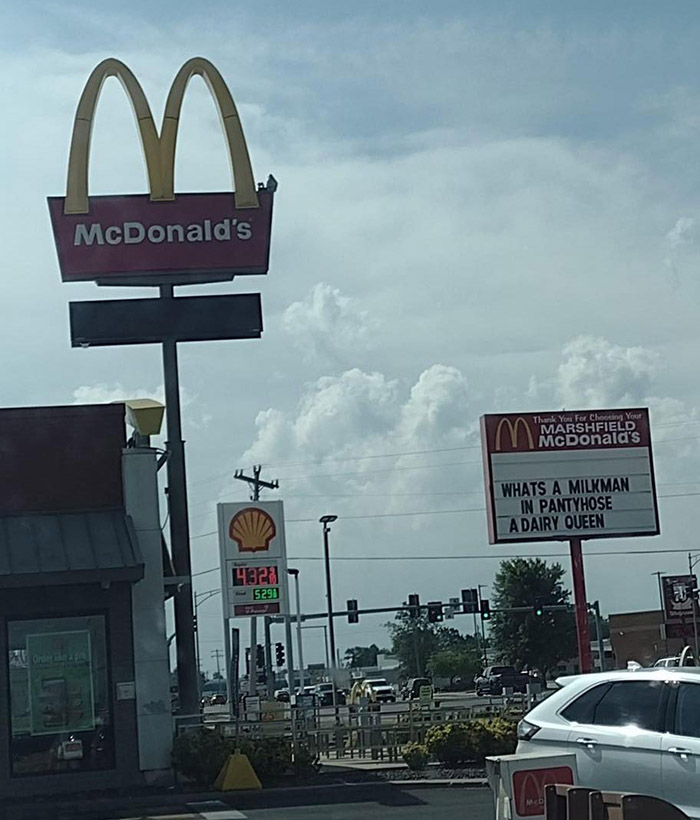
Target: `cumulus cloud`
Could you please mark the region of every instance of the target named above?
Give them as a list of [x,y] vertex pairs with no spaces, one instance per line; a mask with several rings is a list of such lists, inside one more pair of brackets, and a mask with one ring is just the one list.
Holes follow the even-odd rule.
[[639,404],[648,394],[659,363],[658,356],[652,351],[641,346],[625,347],[613,344],[603,338],[587,336],[579,336],[568,343],[563,350],[564,361],[558,367],[556,389],[557,397],[565,408],[578,409]]
[[369,343],[370,325],[366,311],[361,310],[354,299],[342,295],[339,289],[333,288],[328,283],[320,282],[314,286],[303,300],[294,302],[283,313],[283,327],[292,337],[297,347],[301,349],[306,357],[336,364],[345,360],[359,349],[365,349]]

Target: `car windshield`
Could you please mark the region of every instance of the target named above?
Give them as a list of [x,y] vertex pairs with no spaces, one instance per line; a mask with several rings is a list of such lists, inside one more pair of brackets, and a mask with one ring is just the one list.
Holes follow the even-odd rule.
[[[672,797],[689,820],[700,820],[700,697],[674,684],[700,648],[700,296],[700,0],[257,0],[5,0],[1,5],[0,248],[0,801],[29,818],[70,797],[84,818],[104,796],[104,816],[279,819],[426,820],[439,817],[494,820],[492,758],[500,758],[512,817],[539,809],[544,775],[506,780],[511,755],[573,755],[555,776],[621,794],[623,770],[646,771],[630,790]],[[596,674],[629,670],[665,681],[661,688],[616,689],[569,721],[564,690]],[[552,698],[558,707],[542,725],[528,724],[531,713]],[[629,726],[624,750],[610,743]]]

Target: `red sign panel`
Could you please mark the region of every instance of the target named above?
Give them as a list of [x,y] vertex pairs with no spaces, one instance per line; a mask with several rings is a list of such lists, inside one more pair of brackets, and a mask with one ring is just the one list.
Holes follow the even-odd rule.
[[234,615],[239,616],[269,615],[274,614],[279,614],[280,610],[280,607],[279,603],[252,603],[246,604],[234,605]]
[[643,409],[583,411],[540,413],[501,414],[485,415],[483,419],[484,442],[489,453],[538,452],[634,447],[647,447],[651,445],[648,411]]
[[273,196],[271,191],[257,190],[259,208],[235,208],[233,193],[180,194],[172,201],[151,201],[148,195],[95,196],[89,199],[90,211],[86,214],[64,214],[64,197],[50,197],[48,201],[62,281],[98,280],[104,283],[126,280],[138,284],[139,280],[152,281],[160,277],[177,275],[184,282],[214,281],[238,275],[263,274],[268,272]]
[[542,817],[545,813],[545,801],[544,792],[545,786],[554,784],[573,785],[573,772],[568,766],[517,771],[513,773],[513,793],[517,815],[524,817]]

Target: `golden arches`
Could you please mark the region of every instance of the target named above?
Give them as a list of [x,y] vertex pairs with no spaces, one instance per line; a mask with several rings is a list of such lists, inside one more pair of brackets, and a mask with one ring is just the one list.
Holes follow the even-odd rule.
[[523,417],[517,417],[513,424],[508,418],[504,417],[500,419],[495,434],[494,448],[496,452],[502,449],[501,441],[503,426],[507,427],[510,437],[512,450],[518,448],[518,430],[521,424],[525,431],[529,450],[533,450],[534,446],[533,436],[528,423]]
[[153,202],[174,200],[174,176],[175,154],[180,114],[185,92],[191,78],[196,75],[202,76],[213,98],[219,112],[226,141],[232,170],[236,208],[258,208],[259,204],[247,146],[234,101],[222,76],[212,63],[204,58],[193,58],[187,61],[178,72],[168,94],[160,135],[157,130],[145,93],[132,71],[121,61],[110,57],[97,65],[90,75],[78,103],[71,142],[64,214],[80,214],[89,212],[88,185],[91,138],[95,111],[104,82],[112,75],[119,79],[132,106],[137,123],[148,175],[150,198]]

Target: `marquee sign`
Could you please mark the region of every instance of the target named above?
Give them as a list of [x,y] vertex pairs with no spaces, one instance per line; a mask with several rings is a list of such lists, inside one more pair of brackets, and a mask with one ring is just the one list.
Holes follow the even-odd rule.
[[648,409],[635,409],[484,415],[481,422],[490,544],[531,541],[582,539],[658,534],[659,530]]
[[[268,269],[274,182],[256,188],[245,139],[234,100],[220,73],[208,60],[196,57],[186,62],[176,75],[167,98],[161,129],[157,130],[146,95],[135,76],[125,64],[111,57],[98,65],[88,79],[77,107],[70,150],[66,196],[47,199],[63,281],[94,280],[104,284],[143,284],[167,281],[188,284],[231,279],[234,275],[266,273]],[[145,159],[150,195],[88,196],[89,156],[94,115],[103,84],[110,75],[119,79],[133,107]],[[174,193],[175,152],[182,103],[189,81],[195,75],[202,75],[218,108],[231,162],[235,193]]]

